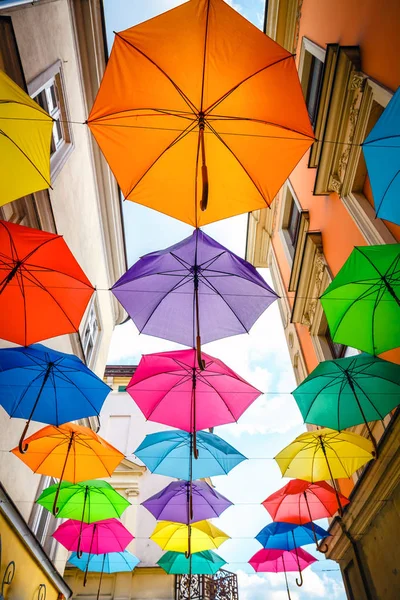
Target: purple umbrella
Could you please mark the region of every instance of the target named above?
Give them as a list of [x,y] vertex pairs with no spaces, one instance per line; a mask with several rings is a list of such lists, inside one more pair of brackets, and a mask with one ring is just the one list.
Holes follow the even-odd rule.
[[198,480],[193,482],[185,481],[179,481],[173,482],[165,488],[141,504],[151,512],[156,519],[164,520],[187,524],[211,518],[217,517],[232,504],[228,499],[219,493],[204,481]]
[[113,292],[141,332],[172,341],[200,350],[200,344],[247,332],[266,309],[278,296],[268,285],[251,264],[232,253],[197,228],[190,237],[167,249],[147,254],[131,267],[112,287]]

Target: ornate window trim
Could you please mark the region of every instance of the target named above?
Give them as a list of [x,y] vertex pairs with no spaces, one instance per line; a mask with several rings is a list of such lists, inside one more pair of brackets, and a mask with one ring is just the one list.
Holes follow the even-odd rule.
[[290,52],[295,52],[297,47],[299,31],[299,25],[303,0],[270,0],[268,3],[266,28],[265,33],[281,45]]
[[278,203],[276,198],[270,207],[251,212],[248,215],[246,247],[246,260],[256,267],[263,268],[268,267],[267,260],[270,246],[274,223],[276,219],[276,215]]
[[292,199],[301,215],[302,211],[302,208],[294,190],[289,180],[287,180],[282,188],[280,196],[281,200],[281,204],[278,221],[278,229],[279,235],[288,264],[292,265],[294,260],[295,248],[297,244],[293,245],[287,229],[290,212]]

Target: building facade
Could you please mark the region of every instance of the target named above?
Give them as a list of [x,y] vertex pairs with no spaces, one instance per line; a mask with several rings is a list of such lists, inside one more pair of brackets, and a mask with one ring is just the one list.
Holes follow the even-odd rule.
[[[333,342],[318,298],[341,268],[354,246],[395,243],[400,241],[400,227],[375,217],[370,185],[360,145],[379,118],[400,83],[398,24],[400,20],[400,4],[395,0],[385,0],[381,3],[340,0],[329,2],[314,0],[270,0],[266,5],[265,32],[295,55],[302,88],[317,140],[290,175],[269,209],[250,213],[248,222],[247,259],[258,267],[269,267],[276,291],[280,294],[279,307],[297,384],[301,382],[321,361],[351,355],[358,351]],[[400,578],[392,539],[400,527],[397,508],[400,492],[399,418],[396,410],[383,421],[371,424],[374,437],[379,441],[379,458],[348,480],[339,481],[341,491],[352,499],[342,519],[336,518],[331,522],[327,557],[337,561],[342,571],[348,597],[355,600],[396,599],[400,593]],[[385,353],[382,357],[400,363],[399,349]],[[366,427],[357,426],[352,430],[367,436]]]
[[[92,297],[77,333],[58,337],[42,342],[54,349],[78,355],[97,375],[103,375],[113,328],[127,317],[108,289],[126,270],[126,256],[119,190],[107,165],[84,123],[92,105],[104,71],[107,58],[104,33],[102,6],[100,0],[38,0],[34,2],[8,1],[0,2],[0,68],[55,118],[51,146],[51,170],[52,188],[32,194],[0,207],[0,218],[30,227],[61,234],[91,282],[98,289]],[[11,559],[15,550],[9,545],[12,539],[17,553],[22,542],[38,568],[50,561],[59,573],[63,573],[67,554],[51,537],[57,522],[49,513],[34,503],[40,492],[52,482],[50,478],[36,475],[8,451],[17,445],[24,423],[19,418],[12,421],[0,407],[0,478],[7,501],[0,503],[0,534],[7,537],[7,554],[3,545],[2,570]],[[15,576],[7,589],[8,599],[33,597],[32,582],[16,562]],[[21,517],[33,535],[21,536],[8,518],[12,514],[15,522]],[[54,598],[68,595],[68,587],[56,580],[60,586]],[[97,431],[100,424],[97,417],[84,421]],[[30,427],[30,434],[43,425],[37,423]],[[34,552],[41,552],[42,562]],[[5,534],[5,522],[10,526]],[[1,341],[0,346],[10,345]]]

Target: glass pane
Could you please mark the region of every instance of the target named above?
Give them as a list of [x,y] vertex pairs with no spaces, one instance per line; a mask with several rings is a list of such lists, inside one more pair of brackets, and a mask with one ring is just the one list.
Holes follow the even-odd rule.
[[49,110],[46,93],[45,90],[43,90],[33,99],[47,112],[49,112]]
[[291,206],[288,223],[288,227],[287,229],[293,246],[295,245],[297,238],[299,221],[300,217],[300,212],[294,200],[292,198]]
[[313,125],[315,124],[317,113],[322,76],[323,66],[323,62],[313,56],[312,59],[308,84],[307,89],[306,102],[310,118]]

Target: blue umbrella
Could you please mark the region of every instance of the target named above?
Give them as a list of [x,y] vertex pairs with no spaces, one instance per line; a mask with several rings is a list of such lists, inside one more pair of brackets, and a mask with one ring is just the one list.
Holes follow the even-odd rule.
[[226,474],[246,458],[232,446],[216,435],[208,432],[202,431],[197,432],[197,447],[199,451],[199,456],[198,460],[193,460],[191,449],[192,447],[191,434],[180,430],[172,430],[147,435],[135,452],[136,456],[148,467],[151,472],[181,479],[188,480]]
[[20,439],[19,446],[21,454],[27,451],[27,445],[23,446],[23,440],[26,434],[31,420],[58,426],[67,422],[91,416],[98,415],[110,388],[81,361],[78,357],[56,351],[39,344],[26,347],[0,349],[0,403],[11,417],[28,419]]
[[[86,573],[89,572],[93,572],[100,573],[99,587],[98,588],[97,599],[99,599],[103,573],[131,572],[137,565],[141,561],[135,556],[125,549],[125,551],[94,555],[94,554],[83,553],[80,559],[78,558],[77,553],[73,552],[68,560],[68,562]],[[86,585],[86,581],[85,579],[84,585]]]
[[399,200],[400,194],[400,87],[392,98],[385,110],[363,143],[363,150],[374,199],[376,213],[380,218],[400,224],[400,204]]
[[313,523],[309,523],[302,525],[294,524],[283,522],[273,522],[266,526],[257,534],[256,538],[262,545],[266,549],[278,549],[290,551],[294,549],[314,542],[325,538],[330,535],[326,530]]

